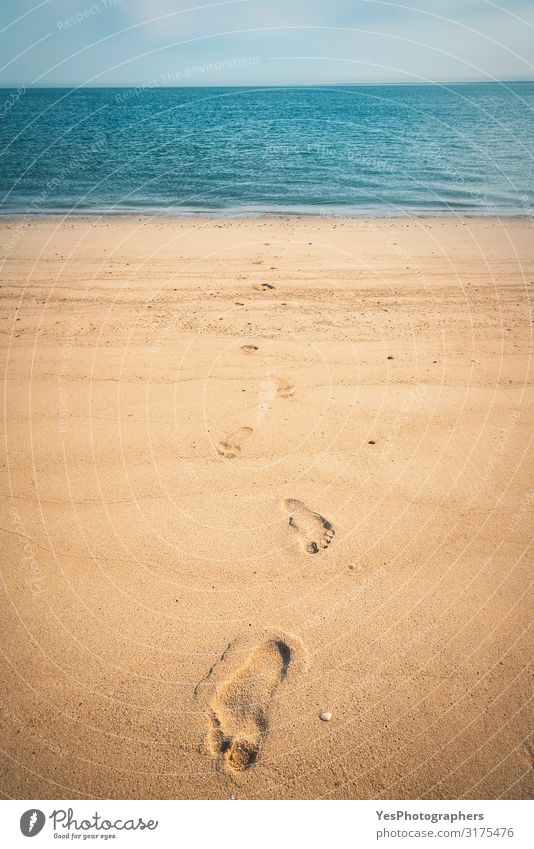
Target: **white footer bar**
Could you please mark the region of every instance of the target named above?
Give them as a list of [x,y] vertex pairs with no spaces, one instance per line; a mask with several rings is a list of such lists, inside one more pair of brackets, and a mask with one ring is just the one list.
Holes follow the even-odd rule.
[[290,849],[365,849],[373,846],[394,849],[440,849],[448,846],[483,847],[521,849],[534,846],[533,803],[528,801],[215,801],[140,800],[136,801],[10,801],[0,801],[1,842],[5,847],[25,846],[42,847],[68,845],[135,847],[183,847],[187,849]]

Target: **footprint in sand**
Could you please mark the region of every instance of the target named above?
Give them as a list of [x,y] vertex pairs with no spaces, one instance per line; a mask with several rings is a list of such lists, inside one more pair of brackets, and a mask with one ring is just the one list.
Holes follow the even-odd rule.
[[277,688],[283,683],[294,660],[294,650],[284,639],[272,638],[253,649],[246,663],[218,685],[210,705],[210,729],[208,739],[209,750],[215,757],[222,757],[226,767],[233,771],[243,771],[253,766],[257,759],[269,729],[269,707]]
[[277,396],[284,399],[288,399],[294,396],[295,392],[295,388],[293,385],[283,378],[279,378],[277,381]]
[[253,433],[253,429],[249,427],[242,427],[230,433],[217,443],[216,449],[219,455],[227,459],[232,459],[236,457],[241,453],[243,442]]
[[242,350],[246,353],[251,353],[258,350],[258,346],[253,344],[246,344],[241,346],[241,350]]
[[289,526],[297,535],[306,552],[313,554],[317,553],[321,549],[326,549],[334,536],[335,531],[330,522],[320,515],[308,509],[304,503],[295,499],[286,499],[283,503],[283,508],[289,515]]

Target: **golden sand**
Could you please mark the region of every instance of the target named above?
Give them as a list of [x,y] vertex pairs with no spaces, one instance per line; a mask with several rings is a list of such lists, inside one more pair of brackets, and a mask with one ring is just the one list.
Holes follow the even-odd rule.
[[6,452],[2,484],[2,795],[21,798],[466,798],[527,797],[533,793],[528,628],[532,620],[532,399],[530,299],[534,284],[533,225],[521,219],[441,219],[339,220],[301,217],[230,220],[136,218],[2,221],[2,323]]

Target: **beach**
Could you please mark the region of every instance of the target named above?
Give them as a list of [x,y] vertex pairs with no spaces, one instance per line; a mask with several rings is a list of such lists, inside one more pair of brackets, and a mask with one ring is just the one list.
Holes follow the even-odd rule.
[[533,797],[534,781],[531,719],[532,526],[532,328],[530,307],[534,282],[533,222],[525,217],[343,218],[311,216],[242,218],[22,217],[0,219],[5,456],[2,471],[2,795],[22,799],[276,798],[481,799]]

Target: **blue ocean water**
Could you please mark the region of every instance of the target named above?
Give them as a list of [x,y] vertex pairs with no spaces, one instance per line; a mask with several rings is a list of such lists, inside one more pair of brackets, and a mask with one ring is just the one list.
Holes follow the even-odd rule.
[[4,214],[87,213],[215,214],[304,213],[356,215],[449,214],[531,215],[534,208],[534,83],[362,86],[299,88],[153,88],[0,90],[0,212]]

